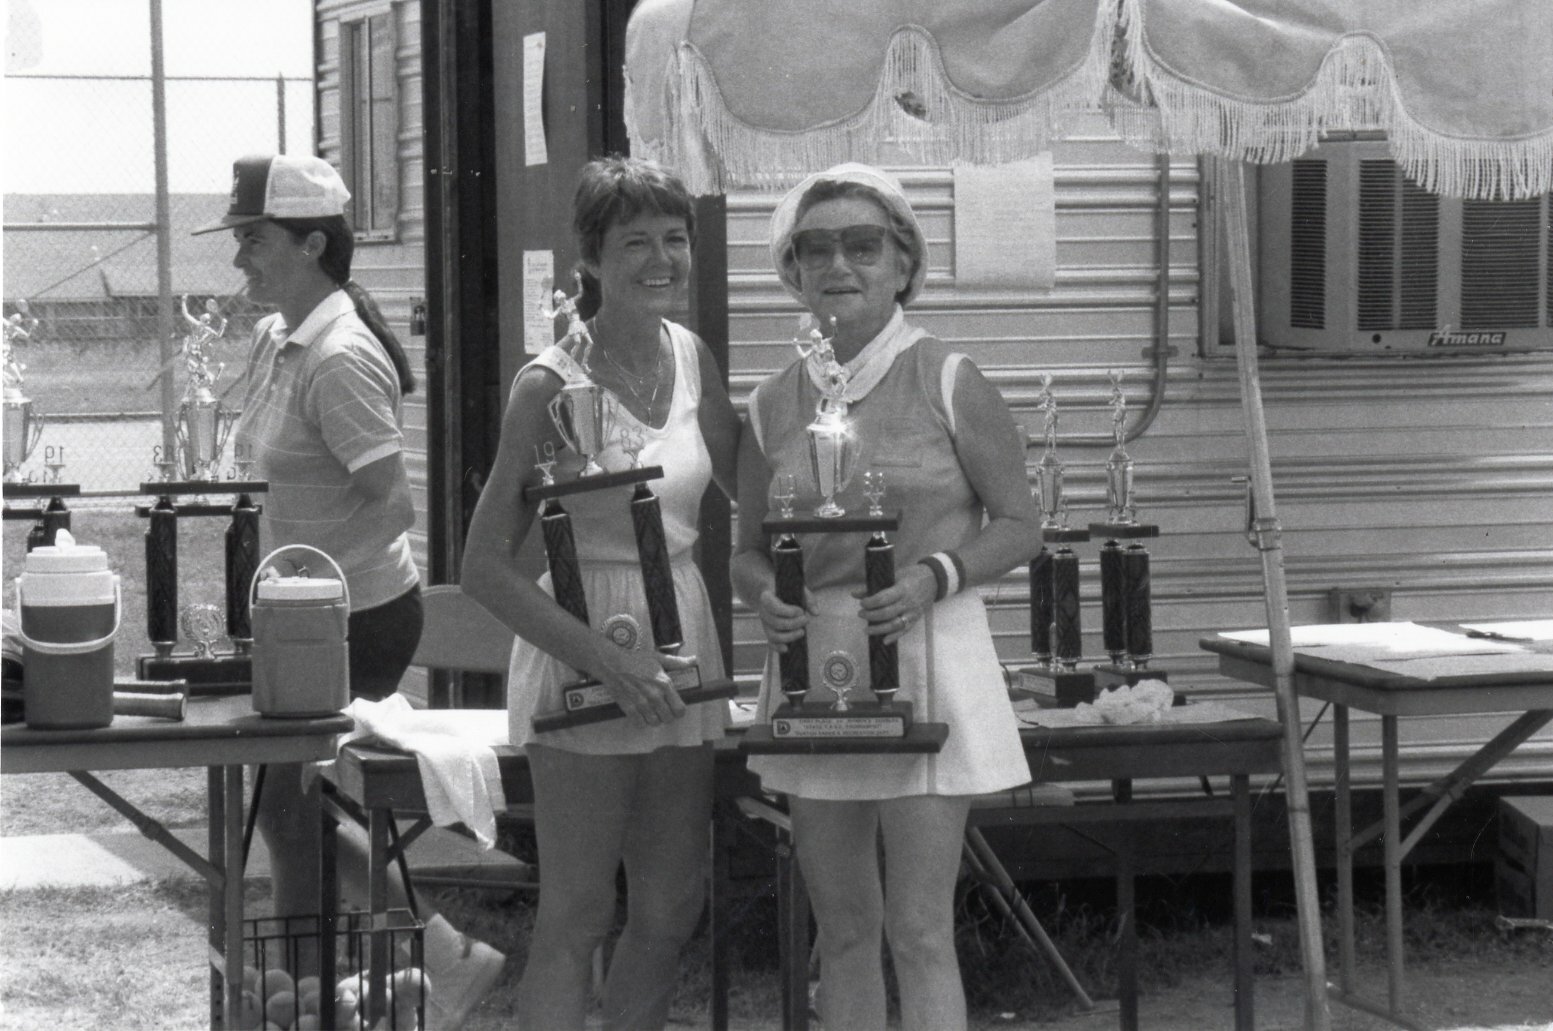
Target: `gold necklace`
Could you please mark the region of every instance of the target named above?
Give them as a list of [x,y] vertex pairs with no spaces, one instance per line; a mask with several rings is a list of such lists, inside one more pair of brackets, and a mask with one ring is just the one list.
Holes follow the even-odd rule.
[[648,374],[636,374],[625,368],[610,352],[608,348],[600,348],[601,352],[609,362],[621,375],[620,382],[643,409],[645,413],[644,422],[652,423],[654,407],[662,385],[663,349],[661,339],[658,344],[656,359],[652,373],[654,385],[650,395],[645,401],[632,379],[639,383],[644,382]]

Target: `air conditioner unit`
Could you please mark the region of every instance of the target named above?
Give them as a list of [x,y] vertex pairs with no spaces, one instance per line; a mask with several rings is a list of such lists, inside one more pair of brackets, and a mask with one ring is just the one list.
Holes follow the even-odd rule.
[[1426,192],[1402,175],[1382,140],[1328,141],[1296,161],[1262,168],[1259,189],[1260,342],[1287,350],[1357,353],[1553,349],[1553,223],[1548,195],[1524,201],[1480,201],[1445,198]]

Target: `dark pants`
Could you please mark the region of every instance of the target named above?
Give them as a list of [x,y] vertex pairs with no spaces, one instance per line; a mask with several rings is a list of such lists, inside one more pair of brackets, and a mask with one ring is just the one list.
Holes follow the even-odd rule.
[[349,674],[351,695],[379,701],[394,693],[402,676],[410,664],[421,636],[423,624],[423,609],[420,587],[416,585],[398,598],[378,606],[352,613],[348,621]]

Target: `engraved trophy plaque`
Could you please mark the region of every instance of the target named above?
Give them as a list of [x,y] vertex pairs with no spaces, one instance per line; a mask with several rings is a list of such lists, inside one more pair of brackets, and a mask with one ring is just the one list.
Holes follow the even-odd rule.
[[[0,353],[0,374],[3,378],[4,516],[6,520],[34,520],[26,538],[26,550],[53,543],[57,530],[69,528],[71,517],[63,499],[80,494],[80,485],[63,483],[64,445],[44,446],[43,465],[48,472],[38,481],[24,468],[36,452],[42,435],[44,420],[24,388],[25,366],[20,360],[16,346],[34,339],[41,321],[32,314],[28,301],[19,299],[14,303],[14,312],[3,320],[3,349]],[[12,500],[23,499],[48,500],[43,506],[13,507]]]
[[[250,689],[252,632],[248,586],[259,561],[259,509],[251,497],[267,490],[266,482],[252,479],[252,456],[240,447],[234,448],[235,466],[228,479],[221,478],[221,461],[236,421],[236,413],[226,408],[214,389],[226,365],[215,360],[215,347],[228,326],[214,297],[206,300],[201,315],[193,315],[187,295],[182,300],[182,315],[187,327],[179,353],[159,374],[166,375],[180,361],[188,378],[176,416],[174,443],[170,451],[154,447],[155,478],[140,485],[141,492],[157,499],[151,506],[137,506],[136,513],[148,520],[145,544],[147,570],[147,635],[154,653],[137,658],[137,676],[146,681],[187,680],[191,694],[239,693]],[[192,517],[225,516],[231,520],[225,534],[225,632],[231,643],[230,651],[216,648],[211,609],[220,614],[217,606],[199,605],[178,608],[178,521]],[[179,653],[180,631],[189,636],[192,627],[200,632],[190,637],[195,651]],[[233,494],[232,504],[211,503],[210,494]]]
[[1064,467],[1057,453],[1058,410],[1050,374],[1043,374],[1038,407],[1044,417],[1043,452],[1037,464],[1038,500],[1042,516],[1042,548],[1029,564],[1031,648],[1036,664],[1017,671],[1014,686],[1043,704],[1065,706],[1093,700],[1097,693],[1093,674],[1077,669],[1082,654],[1079,561],[1069,544],[1089,540],[1089,530],[1068,526],[1068,509],[1063,490]]
[[[912,703],[895,700],[900,683],[896,643],[885,644],[882,636],[869,636],[866,658],[839,649],[811,657],[807,637],[791,642],[778,658],[780,689],[786,701],[775,708],[766,724],[756,724],[745,733],[740,748],[758,753],[938,752],[947,738],[947,724],[913,721]],[[806,428],[810,472],[818,501],[808,514],[796,513],[792,504],[798,495],[797,477],[791,473],[775,474],[770,492],[779,509],[762,523],[771,539],[777,596],[786,604],[803,606],[806,593],[802,534],[870,534],[864,545],[865,589],[872,594],[894,584],[894,555],[887,534],[900,528],[899,514],[884,511],[886,485],[882,472],[865,472],[863,493],[870,503],[864,514],[849,514],[838,498],[852,480],[862,445],[848,412],[846,368],[836,361],[830,341],[806,318],[795,341],[801,358],[817,371],[820,395],[813,420]],[[817,678],[827,697],[812,697],[810,659],[818,659]],[[872,700],[853,699],[853,692],[861,686],[865,659]]]
[[[577,316],[575,301],[556,290],[554,307],[541,308],[547,316],[566,316],[569,337],[574,338],[582,375],[564,385],[548,407],[553,423],[564,444],[582,460],[582,469],[566,482],[556,476],[557,455],[549,444],[535,456],[540,482],[524,488],[525,501],[540,504],[539,519],[555,601],[577,620],[592,626],[571,516],[560,503],[562,497],[626,486],[635,487],[629,505],[654,647],[663,654],[679,654],[683,640],[659,501],[646,484],[663,476],[662,466],[641,466],[639,457],[646,438],[625,427],[616,410],[617,400],[591,380],[587,359],[596,347],[583,321]],[[562,687],[563,710],[534,716],[534,730],[542,732],[621,718],[625,715],[606,686],[580,669],[576,680]],[[665,671],[686,705],[734,697],[737,689],[731,680],[703,681],[697,666]],[[639,621],[626,612],[609,615],[598,624],[598,631],[618,646],[633,649],[647,646]],[[608,472],[596,460],[613,438],[630,458],[628,469]]]
[[1113,447],[1106,463],[1107,521],[1089,525],[1093,536],[1106,538],[1099,555],[1102,603],[1103,641],[1109,661],[1096,667],[1096,676],[1100,687],[1134,684],[1145,678],[1167,680],[1166,672],[1148,667],[1152,654],[1152,632],[1149,555],[1142,541],[1159,535],[1159,526],[1138,522],[1134,488],[1133,461],[1126,449],[1126,398],[1122,388],[1123,372],[1110,369]]

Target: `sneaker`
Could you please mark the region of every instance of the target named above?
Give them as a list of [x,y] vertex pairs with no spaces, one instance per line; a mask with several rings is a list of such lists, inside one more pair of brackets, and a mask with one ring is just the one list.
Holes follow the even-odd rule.
[[427,1031],[456,1031],[495,985],[505,965],[505,956],[491,946],[456,931],[439,915],[427,923],[426,961],[429,992],[425,1008]]

